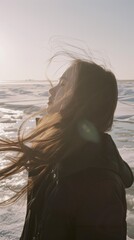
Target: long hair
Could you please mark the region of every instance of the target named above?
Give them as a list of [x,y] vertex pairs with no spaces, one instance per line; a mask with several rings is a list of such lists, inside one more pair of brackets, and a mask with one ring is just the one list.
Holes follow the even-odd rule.
[[[4,179],[10,176],[25,170],[37,173],[32,175],[25,186],[17,192],[9,200],[5,201],[6,204],[14,202],[17,200],[28,191],[31,191],[36,183],[40,183],[42,178],[47,177],[51,169],[59,162],[68,157],[85,143],[85,141],[98,141],[97,138],[90,137],[86,139],[80,130],[83,123],[89,123],[88,127],[93,127],[96,132],[102,133],[107,131],[112,127],[114,113],[117,102],[117,94],[118,96],[116,79],[113,73],[107,70],[93,62],[78,59],[73,62],[71,66],[74,71],[75,84],[71,95],[66,95],[68,98],[66,103],[59,113],[49,114],[41,119],[36,127],[32,131],[27,134],[22,134],[23,123],[18,133],[18,138],[14,140],[4,139],[0,139],[0,151],[7,151],[16,152],[15,156],[12,157],[10,165],[9,165],[0,171],[0,179]],[[84,125],[83,131],[87,130]]]

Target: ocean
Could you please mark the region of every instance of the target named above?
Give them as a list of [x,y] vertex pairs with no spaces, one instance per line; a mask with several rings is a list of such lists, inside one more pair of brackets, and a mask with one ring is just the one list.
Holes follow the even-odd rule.
[[[14,82],[0,83],[0,137],[5,137],[14,138],[17,134],[18,128],[22,121],[26,118],[31,114],[47,106],[49,83],[46,81],[19,81],[18,83]],[[118,103],[114,119],[113,127],[110,133],[112,136],[117,146],[122,157],[130,166],[134,173],[134,81],[125,80],[127,81],[118,81],[118,86],[119,92]],[[0,208],[0,240],[18,240],[21,234],[24,222],[26,210],[26,200],[24,200],[23,203],[20,201],[8,207]],[[27,176],[26,171],[20,174],[6,180],[1,181],[0,186],[0,202],[6,199],[12,195],[12,191],[8,189],[13,186],[18,189],[24,185],[27,180]],[[127,204],[127,239],[134,239],[134,184],[128,189],[126,190]],[[8,153],[0,153],[0,167],[3,167],[7,163],[8,159]],[[33,118],[27,121],[27,123],[25,127],[26,131],[35,126],[35,119]]]

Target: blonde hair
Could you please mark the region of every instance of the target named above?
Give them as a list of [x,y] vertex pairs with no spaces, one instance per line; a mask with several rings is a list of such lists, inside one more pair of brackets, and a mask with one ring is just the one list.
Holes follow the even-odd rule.
[[[85,134],[81,134],[81,123],[86,122],[90,128],[92,125],[97,134],[107,131],[111,128],[113,121],[113,117],[117,102],[117,95],[118,95],[116,79],[113,73],[96,64],[96,63],[78,59],[75,59],[71,66],[75,66],[75,85],[73,93],[65,107],[58,113],[57,113],[43,117],[36,127],[27,135],[23,136],[21,133],[21,127],[18,133],[18,139],[14,140],[0,140],[0,151],[10,151],[17,152],[10,165],[0,171],[0,179],[3,179],[20,172],[26,169],[29,172],[29,179],[26,185],[11,198],[7,201],[3,202],[7,204],[14,202],[22,196],[28,191],[30,192],[36,184],[40,184],[42,178],[47,178],[52,169],[55,168],[57,162],[59,162],[68,157],[88,141],[98,141],[98,138],[88,137],[82,137],[87,135]],[[30,173],[35,172],[37,174],[30,174]]]

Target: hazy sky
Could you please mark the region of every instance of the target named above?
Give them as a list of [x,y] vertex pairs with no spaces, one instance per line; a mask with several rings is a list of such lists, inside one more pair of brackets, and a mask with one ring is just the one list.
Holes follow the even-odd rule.
[[45,79],[45,62],[50,56],[50,50],[49,41],[51,37],[57,36],[61,36],[63,40],[74,38],[84,41],[89,47],[92,53],[98,52],[109,66],[109,62],[118,79],[134,79],[134,0],[0,0],[0,81],[7,80],[38,79]]

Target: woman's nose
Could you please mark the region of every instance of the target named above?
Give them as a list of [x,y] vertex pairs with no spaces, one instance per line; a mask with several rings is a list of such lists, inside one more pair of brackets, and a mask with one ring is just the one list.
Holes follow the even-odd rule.
[[51,94],[55,92],[55,89],[54,91],[55,87],[53,87],[49,89],[49,93]]
[[53,88],[50,88],[49,91],[50,94],[54,93],[53,92]]
[[58,87],[54,86],[56,87],[53,87],[49,89],[49,92],[52,96],[52,94],[56,94],[56,88]]

